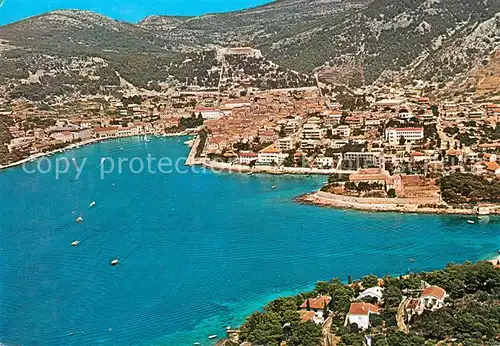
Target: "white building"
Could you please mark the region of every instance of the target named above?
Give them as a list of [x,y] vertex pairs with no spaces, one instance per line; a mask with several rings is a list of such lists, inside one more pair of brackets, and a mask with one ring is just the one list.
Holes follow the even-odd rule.
[[339,111],[332,111],[334,112],[327,113],[325,119],[325,123],[328,125],[335,125],[340,123],[343,114]]
[[347,125],[342,125],[332,129],[332,136],[339,136],[345,138],[351,137],[350,136],[350,127]]
[[318,124],[314,123],[307,123],[303,125],[303,128],[302,135],[304,139],[319,140],[321,140],[324,136],[326,132],[326,129],[320,127]]
[[361,167],[380,167],[383,162],[383,156],[378,152],[348,152],[344,154],[343,160],[351,167],[357,169]]
[[261,164],[270,165],[274,164],[278,165],[282,165],[284,161],[288,156],[290,154],[283,154],[283,152],[279,149],[275,147],[271,146],[266,148],[259,151],[258,156],[257,162]]
[[248,165],[257,160],[258,159],[258,155],[255,153],[250,151],[246,151],[244,152],[240,152],[239,157],[239,163],[244,165]]
[[388,128],[385,132],[385,140],[391,145],[400,145],[400,139],[403,138],[405,139],[405,143],[414,143],[424,138],[424,128]]
[[289,137],[286,137],[282,138],[278,138],[276,142],[276,147],[281,150],[283,151],[287,151],[292,149],[293,147],[293,142],[291,138]]
[[356,324],[359,328],[364,330],[369,328],[370,324],[369,319],[370,314],[378,314],[378,307],[374,305],[369,303],[359,302],[355,302],[350,305],[349,313],[346,318],[345,325],[352,324]]
[[332,157],[326,157],[323,155],[318,155],[315,159],[316,165],[321,168],[327,168],[325,167],[333,168],[334,162],[334,158]]
[[384,288],[378,287],[380,286],[375,286],[367,289],[362,292],[358,295],[357,300],[361,300],[364,298],[376,298],[378,302],[382,302],[383,298],[383,294]]

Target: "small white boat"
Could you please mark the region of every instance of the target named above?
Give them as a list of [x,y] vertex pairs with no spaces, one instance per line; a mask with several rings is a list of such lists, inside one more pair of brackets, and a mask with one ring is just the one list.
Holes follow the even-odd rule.
[[76,218],[76,222],[79,223],[83,222],[83,217],[80,216]]
[[218,336],[216,335],[212,335],[208,336],[208,339],[214,339]]
[[276,189],[276,185],[274,185],[270,188],[275,189]]
[[467,220],[467,223],[472,224],[474,224],[476,222],[472,220]]
[[200,345],[202,345],[198,342],[194,342],[193,345],[197,346]]
[[72,246],[77,246],[81,243],[77,240],[76,240],[72,242],[71,245]]
[[113,266],[114,266],[118,264],[119,262],[119,260],[118,259],[114,259],[109,263]]
[[90,208],[94,207],[96,204],[95,200],[94,202],[93,200],[89,205]]

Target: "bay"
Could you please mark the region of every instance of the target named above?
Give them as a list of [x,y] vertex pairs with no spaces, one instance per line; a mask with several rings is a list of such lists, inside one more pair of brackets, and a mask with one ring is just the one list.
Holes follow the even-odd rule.
[[[214,333],[223,338],[226,326],[237,326],[250,313],[277,296],[294,294],[313,287],[316,281],[338,277],[345,281],[349,275],[356,279],[370,273],[396,275],[440,268],[451,262],[474,261],[495,255],[500,243],[500,221],[494,218],[471,225],[466,223],[466,217],[345,211],[300,205],[293,202],[294,197],[320,187],[325,177],[268,176],[186,171],[180,159],[178,167],[184,171],[167,174],[135,174],[128,169],[101,176],[102,157],[108,157],[116,162],[121,158],[169,157],[173,161],[187,156],[188,149],[182,142],[188,138],[153,138],[147,143],[140,136],[107,141],[52,156],[44,164],[65,158],[79,164],[86,158],[85,168],[78,180],[73,169],[56,180],[54,174],[26,174],[21,167],[0,171],[0,342],[8,344],[80,345],[97,344],[171,345],[214,344],[206,338]],[[110,260],[120,258],[120,265],[110,266]],[[80,225],[74,221],[78,215],[85,219]],[[80,240],[80,246],[69,246],[73,240]],[[38,162],[32,162],[26,167],[33,170]],[[90,201],[96,201],[96,207],[89,208]]]

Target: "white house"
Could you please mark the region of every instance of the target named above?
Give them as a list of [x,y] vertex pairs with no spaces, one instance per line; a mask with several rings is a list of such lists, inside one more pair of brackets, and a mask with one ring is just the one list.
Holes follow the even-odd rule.
[[479,162],[475,163],[472,167],[472,171],[473,173],[478,175],[487,174],[491,174],[493,175],[500,176],[500,166],[497,162],[483,161],[484,162]]
[[444,306],[444,301],[447,296],[446,291],[440,287],[436,286],[432,286],[425,288],[419,299],[419,302],[417,310],[420,313],[426,309],[431,310],[436,310]]
[[379,303],[383,300],[383,294],[384,288],[378,286],[374,286],[367,289],[362,292],[358,295],[357,300],[360,300],[364,298],[376,298]]
[[355,302],[350,305],[349,313],[346,318],[345,325],[351,324],[355,324],[361,329],[368,329],[370,325],[369,318],[370,314],[378,314],[378,307],[374,305],[369,303],[359,302]]

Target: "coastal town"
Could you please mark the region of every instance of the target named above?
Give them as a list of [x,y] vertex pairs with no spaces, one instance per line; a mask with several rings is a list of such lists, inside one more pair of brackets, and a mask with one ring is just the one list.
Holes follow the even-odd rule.
[[0,0],[0,203],[3,212],[0,227],[0,345],[325,346],[500,346],[500,0],[298,0],[76,1],[22,2]]
[[[56,99],[51,102],[35,102],[24,99],[0,99],[1,135],[0,161],[4,167],[21,163],[70,146],[78,146],[105,139],[143,135],[163,136],[189,134],[199,136],[186,164],[199,164],[217,170],[228,170],[248,174],[260,173],[277,174],[329,175],[328,182],[319,192],[297,198],[299,202],[342,208],[385,211],[480,214],[498,213],[500,166],[500,104],[494,100],[477,100],[465,95],[442,99],[426,96],[431,84],[418,81],[404,87],[372,86],[341,90],[318,81],[316,86],[287,89],[263,90],[253,87],[250,80],[233,78],[216,91],[212,88],[184,87],[167,93],[145,92],[126,95]],[[449,177],[462,177],[466,180],[478,179],[489,194],[474,193],[470,196],[452,191],[444,191],[441,182]],[[260,52],[251,48],[235,48],[226,52],[231,55],[259,56]]]

